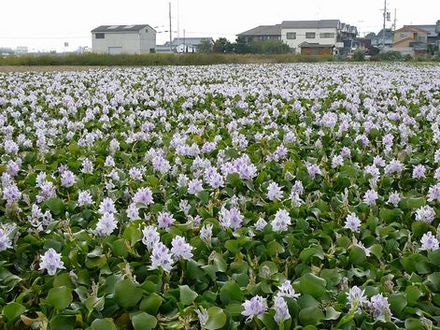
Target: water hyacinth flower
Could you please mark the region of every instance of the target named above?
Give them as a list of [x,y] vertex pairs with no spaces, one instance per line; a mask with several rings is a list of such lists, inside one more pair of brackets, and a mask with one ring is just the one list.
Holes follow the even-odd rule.
[[398,207],[399,202],[400,204],[401,199],[400,194],[398,192],[394,192],[389,195],[389,197],[387,203],[393,205],[394,207]]
[[157,242],[153,247],[152,251],[151,260],[151,265],[148,269],[153,270],[160,268],[167,272],[170,272],[172,268],[173,262],[172,255],[170,251],[163,243],[159,242]]
[[103,200],[100,204],[99,208],[99,212],[100,214],[111,213],[115,213],[117,212],[115,207],[114,202],[111,198],[107,197],[103,199]]
[[321,169],[320,169],[318,165],[309,163],[310,162],[306,162],[305,164],[309,177],[313,179],[317,175],[322,175]]
[[370,301],[369,305],[373,312],[373,317],[377,319],[378,318],[383,318],[388,321],[391,317],[391,313],[390,306],[388,302],[388,299],[381,294],[376,294],[370,298]]
[[371,206],[377,205],[376,204],[376,200],[378,199],[378,195],[376,191],[371,189],[365,193],[363,200],[363,202]]
[[78,199],[77,202],[79,207],[88,206],[93,205],[93,200],[92,196],[89,191],[80,191],[78,195]]
[[139,188],[133,197],[133,203],[137,203],[141,204],[148,205],[153,203],[153,196],[152,191],[148,188]]
[[126,212],[128,219],[132,221],[140,218],[139,211],[138,207],[137,207],[136,203],[130,203],[128,207],[126,211]]
[[202,181],[198,179],[193,179],[188,182],[188,193],[194,195],[198,194],[199,192],[203,191]]
[[278,285],[278,290],[277,295],[283,297],[296,299],[301,295],[298,293],[296,293],[289,280],[285,280],[279,287]]
[[283,232],[288,230],[288,226],[291,225],[291,218],[289,214],[286,209],[280,209],[282,210],[278,210],[273,221],[272,220],[271,224],[273,231],[278,232]]
[[268,224],[267,221],[262,218],[259,218],[257,222],[255,224],[255,229],[258,231],[263,231],[264,229],[267,225]]
[[344,228],[350,229],[352,232],[356,232],[359,233],[360,231],[361,222],[357,215],[353,213],[349,213],[351,214],[347,215],[345,223]]
[[421,165],[418,165],[414,167],[412,174],[412,178],[418,179],[419,178],[424,178],[425,176],[426,169],[425,166]]
[[96,227],[95,231],[98,236],[107,236],[111,234],[117,227],[117,222],[114,216],[114,214],[110,213],[104,213],[99,220],[96,226]]
[[177,236],[173,238],[171,251],[176,260],[180,259],[189,260],[193,257],[192,251],[193,247],[188,243],[186,242],[185,238],[178,235]]
[[434,220],[436,216],[435,212],[433,208],[427,205],[425,206],[423,206],[416,210],[416,214],[415,217],[416,221],[418,221],[426,223],[432,223]]
[[49,275],[55,275],[57,270],[60,269],[65,269],[63,261],[61,259],[61,254],[56,252],[53,248],[49,248],[44,254],[40,256],[41,260],[39,269],[42,270],[47,270],[47,271]]
[[420,241],[422,245],[421,244],[420,250],[423,251],[431,250],[435,250],[439,249],[439,240],[431,234],[433,233],[431,232],[427,232],[422,236],[421,241]]
[[12,248],[12,242],[9,236],[4,230],[0,228],[0,251],[3,251],[9,248]]
[[207,310],[203,310],[198,309],[196,310],[196,314],[197,314],[201,330],[202,329],[204,329],[206,327],[209,315]]
[[249,320],[256,316],[258,316],[264,314],[267,310],[267,303],[266,298],[260,297],[262,296],[257,295],[249,300],[246,300],[242,305],[243,309],[244,309],[241,314],[247,317],[247,319],[245,320]]
[[272,201],[277,200],[282,200],[283,196],[283,193],[281,188],[277,183],[273,182],[271,183],[270,183],[267,189],[267,198]]
[[228,227],[234,230],[241,228],[244,218],[240,211],[237,207],[233,207],[229,210],[227,209],[223,206],[220,211],[219,214],[219,220],[222,227]]
[[360,288],[356,286],[353,286],[347,293],[348,303],[350,307],[350,310],[354,311],[352,310],[360,311],[360,309],[368,303],[368,299],[365,295],[365,291]]
[[274,303],[273,307],[275,311],[275,313],[274,320],[278,323],[279,323],[283,322],[291,317],[289,311],[287,304],[283,297],[279,296],[275,296],[274,299]]
[[430,202],[436,202],[434,201],[440,202],[440,183],[438,183],[435,185],[430,187],[428,192],[427,199]]
[[66,170],[62,172],[61,177],[61,186],[66,188],[71,187],[75,184],[76,180],[76,178],[74,174],[70,170]]
[[207,224],[207,225],[202,227],[200,231],[200,238],[208,244],[211,244],[212,232],[213,225],[211,224]]
[[160,241],[160,234],[159,234],[154,226],[149,225],[142,230],[143,237],[142,239],[142,243],[147,247],[148,251],[151,251],[156,244]]
[[172,214],[168,212],[160,212],[158,216],[158,227],[161,229],[168,229],[175,221],[175,220]]

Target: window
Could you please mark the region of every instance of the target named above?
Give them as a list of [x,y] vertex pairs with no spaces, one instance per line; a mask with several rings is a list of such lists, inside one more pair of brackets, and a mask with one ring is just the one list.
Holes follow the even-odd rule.
[[145,32],[148,33],[148,29],[145,29]]
[[315,39],[316,35],[316,33],[314,32],[306,32],[306,39]]
[[103,33],[96,33],[95,36],[96,39],[104,39],[105,38],[105,34]]
[[324,38],[322,39],[329,38],[333,38],[335,37],[335,33],[321,33],[320,36],[320,38]]
[[294,32],[287,32],[286,38],[290,40],[296,39],[296,33]]

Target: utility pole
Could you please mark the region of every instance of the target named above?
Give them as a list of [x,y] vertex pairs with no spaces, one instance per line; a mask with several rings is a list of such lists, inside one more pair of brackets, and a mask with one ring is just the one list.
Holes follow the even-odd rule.
[[169,2],[169,38],[170,46],[170,50],[172,50],[172,24],[171,7],[171,2]]
[[397,10],[395,7],[394,16],[393,31],[393,33],[396,29],[397,25]]
[[186,34],[185,29],[183,29],[183,33],[184,45],[184,52],[187,53],[186,38]]
[[382,48],[385,49],[385,31],[386,27],[387,9],[387,4],[386,0],[384,0],[384,4],[383,21],[383,25],[382,42]]

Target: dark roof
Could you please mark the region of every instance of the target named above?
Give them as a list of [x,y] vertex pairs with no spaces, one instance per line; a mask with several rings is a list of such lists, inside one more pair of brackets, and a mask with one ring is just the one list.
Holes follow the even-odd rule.
[[154,30],[152,27],[147,24],[142,24],[140,25],[103,25],[96,28],[91,31],[92,33],[101,32],[109,33],[114,32],[131,32],[135,31],[136,32],[148,27]]
[[283,29],[286,28],[338,28],[340,25],[340,21],[336,19],[332,19],[328,20],[319,20],[297,21],[284,21],[280,24]]
[[297,47],[304,48],[334,48],[335,46],[331,44],[325,44],[313,43],[303,42]]
[[280,23],[275,25],[261,25],[257,27],[244,32],[243,32],[237,35],[242,36],[264,36],[271,35],[269,36],[278,35],[276,36],[281,35],[281,27]]
[[436,31],[436,25],[435,24],[431,25],[411,25],[420,29],[422,29],[428,32],[428,37],[435,37],[439,34]]

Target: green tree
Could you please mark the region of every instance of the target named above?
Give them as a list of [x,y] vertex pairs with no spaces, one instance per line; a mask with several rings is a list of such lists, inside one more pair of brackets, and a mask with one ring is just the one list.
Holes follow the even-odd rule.
[[238,38],[237,36],[236,42],[233,44],[234,52],[240,54],[245,54],[250,52],[250,48],[244,37],[239,36]]
[[229,53],[233,51],[233,47],[232,43],[225,38],[220,38],[216,40],[213,45],[213,52],[216,53]]
[[212,42],[208,39],[201,41],[198,47],[198,52],[203,53],[211,53],[213,50],[213,46]]
[[250,43],[249,45],[249,49],[250,53],[259,54],[283,54],[291,52],[291,51],[288,45],[283,42],[279,40],[262,40],[260,41],[255,41]]

